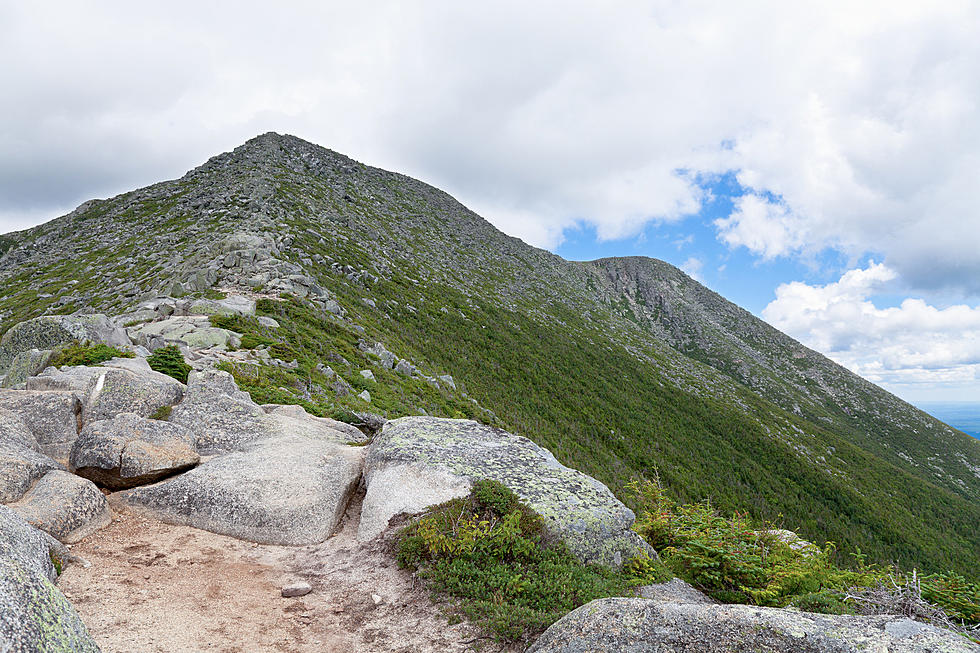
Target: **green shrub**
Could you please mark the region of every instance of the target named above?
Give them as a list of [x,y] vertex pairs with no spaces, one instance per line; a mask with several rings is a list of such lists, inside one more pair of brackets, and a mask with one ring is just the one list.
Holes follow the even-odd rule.
[[149,366],[154,370],[170,376],[178,380],[183,383],[187,383],[188,375],[192,367],[186,363],[179,349],[176,345],[170,345],[156,350],[147,359]]
[[[632,586],[649,580],[657,566],[652,561],[641,569],[642,577],[633,574],[629,569],[619,572],[597,565],[583,565],[571,555],[564,544],[553,542],[546,536],[540,516],[524,505],[512,491],[497,482],[484,480],[476,482],[469,497],[452,500],[435,508],[400,533],[397,557],[401,566],[417,570],[435,595],[455,599],[455,608],[500,642],[525,642],[569,611],[596,598],[628,595]],[[663,577],[665,571],[661,566],[658,577]]]
[[954,573],[943,573],[921,576],[905,573],[893,566],[866,565],[860,549],[851,556],[856,559],[856,569],[844,569],[833,562],[835,547],[829,542],[823,549],[812,544],[791,546],[773,535],[774,525],[767,523],[757,524],[740,514],[724,517],[715,512],[708,502],[677,506],[667,497],[658,482],[642,481],[631,485],[641,507],[634,529],[657,549],[665,563],[680,577],[719,601],[781,607],[792,605],[807,611],[839,614],[875,610],[867,604],[857,605],[852,597],[873,594],[882,610],[892,610],[891,601],[911,600],[927,608],[916,614],[928,615],[938,607],[950,620],[967,624],[980,624],[980,586]]
[[95,365],[117,357],[124,358],[133,358],[135,354],[103,344],[92,344],[87,341],[83,343],[74,342],[56,351],[48,365],[57,367],[66,366]]

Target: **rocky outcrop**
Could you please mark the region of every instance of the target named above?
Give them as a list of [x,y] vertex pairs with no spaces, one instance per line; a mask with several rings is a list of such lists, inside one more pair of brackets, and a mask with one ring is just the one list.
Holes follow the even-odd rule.
[[170,480],[112,495],[114,500],[130,509],[171,523],[188,525],[221,534],[266,544],[299,545],[318,543],[332,535],[360,478],[364,449],[294,436],[267,440],[251,445],[249,449],[220,456]]
[[24,520],[65,543],[72,543],[105,526],[111,521],[111,513],[106,498],[91,481],[62,470],[53,470],[48,472],[19,500],[8,505]]
[[17,414],[28,428],[36,441],[40,452],[59,461],[66,461],[71,448],[78,434],[81,416],[81,403],[75,393],[59,391],[28,391],[8,389],[0,389],[0,408]]
[[122,413],[112,419],[93,422],[83,429],[71,450],[70,467],[72,472],[110,489],[117,490],[143,485],[191,468],[201,460],[194,447],[194,436],[190,431],[176,424],[143,418],[133,413]]
[[630,529],[636,517],[600,482],[580,472],[561,465],[551,453],[527,439],[471,421],[409,416],[388,422],[372,444],[365,471],[367,488],[358,536],[362,540],[374,537],[386,528],[390,518],[400,513],[418,513],[430,506],[468,493],[473,480],[488,478],[504,483],[544,518],[547,529],[567,543],[571,552],[584,561],[618,566],[631,557],[653,550]]
[[58,560],[61,565],[69,556],[64,547],[54,539],[31,526],[6,507],[0,505],[0,650],[14,652],[69,651],[81,653],[98,652],[98,647],[92,640],[75,610],[54,584],[57,574],[54,561]]
[[951,632],[898,616],[859,617],[815,614],[789,610],[742,605],[690,604],[626,598],[597,599],[573,611],[552,625],[529,649],[529,653],[741,653],[747,650],[762,653],[855,653],[873,651],[896,653],[977,653],[980,647]]
[[75,341],[99,343],[115,346],[129,345],[130,341],[124,330],[114,325],[105,315],[95,314],[78,316],[44,316],[18,323],[10,328],[0,340],[0,374],[6,373],[16,355],[33,349],[52,349]]

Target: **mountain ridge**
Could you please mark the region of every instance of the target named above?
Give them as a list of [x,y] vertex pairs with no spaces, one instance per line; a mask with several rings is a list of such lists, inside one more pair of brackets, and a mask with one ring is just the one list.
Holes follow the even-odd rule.
[[[149,296],[211,292],[214,287],[236,287],[303,297],[323,314],[438,373],[449,372],[510,427],[531,437],[621,491],[631,476],[659,474],[682,499],[714,498],[723,508],[748,509],[766,518],[787,512],[810,538],[827,532],[845,546],[881,542],[878,559],[909,558],[921,552],[932,567],[958,560],[957,567],[967,571],[970,548],[980,544],[967,526],[980,515],[980,445],[768,326],[662,261],[632,257],[574,263],[505,235],[444,192],[406,176],[373,168],[297,138],[268,133],[213,158],[179,178],[103,200],[93,200],[46,224],[6,236],[13,244],[0,258],[0,330],[39,314],[93,309],[123,312]],[[920,533],[902,533],[927,523],[929,511],[940,513],[937,525]],[[805,509],[804,494],[816,488],[820,510]],[[708,461],[686,461],[693,442]],[[730,483],[696,478],[724,470]],[[325,401],[354,407],[354,399],[328,397]],[[896,523],[890,524],[877,503],[887,505]]]

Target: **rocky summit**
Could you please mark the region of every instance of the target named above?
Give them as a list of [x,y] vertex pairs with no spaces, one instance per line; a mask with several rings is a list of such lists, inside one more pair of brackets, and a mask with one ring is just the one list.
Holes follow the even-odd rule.
[[[451,623],[421,588],[440,582],[436,554],[498,555],[530,562],[532,553],[518,536],[539,527],[549,570],[573,568],[599,579],[646,578],[659,563],[654,541],[634,528],[642,507],[634,481],[653,481],[679,504],[708,500],[719,512],[777,521],[786,542],[835,542],[839,552],[856,552],[862,569],[892,564],[977,589],[980,528],[980,442],[941,423],[772,328],[662,261],[637,257],[573,263],[509,237],[446,194],[417,180],[370,167],[292,136],[269,133],[172,180],[99,201],[31,229],[2,236],[0,279],[0,651],[256,650],[461,651],[487,639],[475,626],[505,622],[500,596],[532,591],[532,565],[500,581],[495,599],[470,608],[463,623]],[[970,651],[980,647],[919,614],[820,614],[761,605],[721,605],[678,580],[617,585],[616,593],[583,595],[537,624],[537,642],[495,632],[504,645],[542,651]],[[431,565],[412,574],[406,532],[428,547]],[[466,517],[463,506],[508,506],[512,494],[526,512]],[[432,524],[451,529],[444,541]]]

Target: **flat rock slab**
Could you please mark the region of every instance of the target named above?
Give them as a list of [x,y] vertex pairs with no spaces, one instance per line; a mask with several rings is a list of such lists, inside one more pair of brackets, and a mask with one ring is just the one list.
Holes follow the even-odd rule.
[[163,421],[143,418],[133,413],[123,413],[112,419],[93,422],[85,427],[74,444],[69,461],[71,471],[100,485],[115,490],[125,489],[151,483],[194,466],[201,460],[194,447],[194,435],[186,428]]
[[74,341],[83,342],[102,343],[113,346],[129,345],[130,341],[125,331],[115,326],[105,315],[93,314],[80,316],[43,316],[16,324],[7,331],[0,340],[0,374],[5,373],[16,355],[32,349],[51,349]]
[[471,421],[424,417],[407,417],[388,422],[372,442],[365,469],[367,488],[358,536],[362,540],[374,537],[385,529],[391,517],[403,512],[416,513],[443,501],[467,494],[474,479],[493,479],[507,486],[543,517],[547,529],[567,543],[573,554],[583,561],[618,566],[628,559],[641,553],[656,554],[631,528],[636,516],[599,481],[580,472],[561,465],[550,452],[527,439]]
[[157,484],[113,494],[113,501],[132,510],[173,524],[188,525],[221,534],[265,544],[302,545],[321,542],[333,534],[361,475],[364,449],[293,436],[276,438],[255,443],[247,450],[219,456],[179,476]]
[[81,412],[81,405],[77,397],[73,392],[56,391],[36,391],[5,389],[0,389],[0,407],[18,415],[31,432],[39,446],[40,452],[60,461],[66,461],[72,445],[77,437],[80,426]]
[[827,615],[743,605],[685,604],[626,598],[598,599],[578,608],[555,623],[528,649],[529,653],[738,653],[745,651],[764,653],[854,653],[872,651],[893,653],[978,653],[980,647],[954,633],[898,616],[872,616],[868,617]]
[[290,405],[266,404],[261,406],[268,415],[275,417],[284,435],[300,435],[314,439],[319,439],[346,444],[367,442],[368,438],[361,430],[350,424],[329,418],[320,418],[306,412],[300,405]]
[[128,332],[133,341],[153,351],[163,346],[182,345],[193,348],[212,348],[222,350],[239,344],[239,336],[230,330],[211,326],[209,318],[202,316],[176,316],[159,321],[131,327]]
[[90,637],[77,613],[53,582],[58,577],[52,560],[67,560],[68,554],[64,547],[54,539],[30,525],[8,508],[0,505],[0,650],[15,652],[54,651],[73,651],[86,652],[99,650]]
[[19,501],[9,504],[10,508],[27,522],[65,543],[73,543],[110,523],[111,513],[107,500],[100,490],[90,481],[65,471],[53,470],[45,474]]

